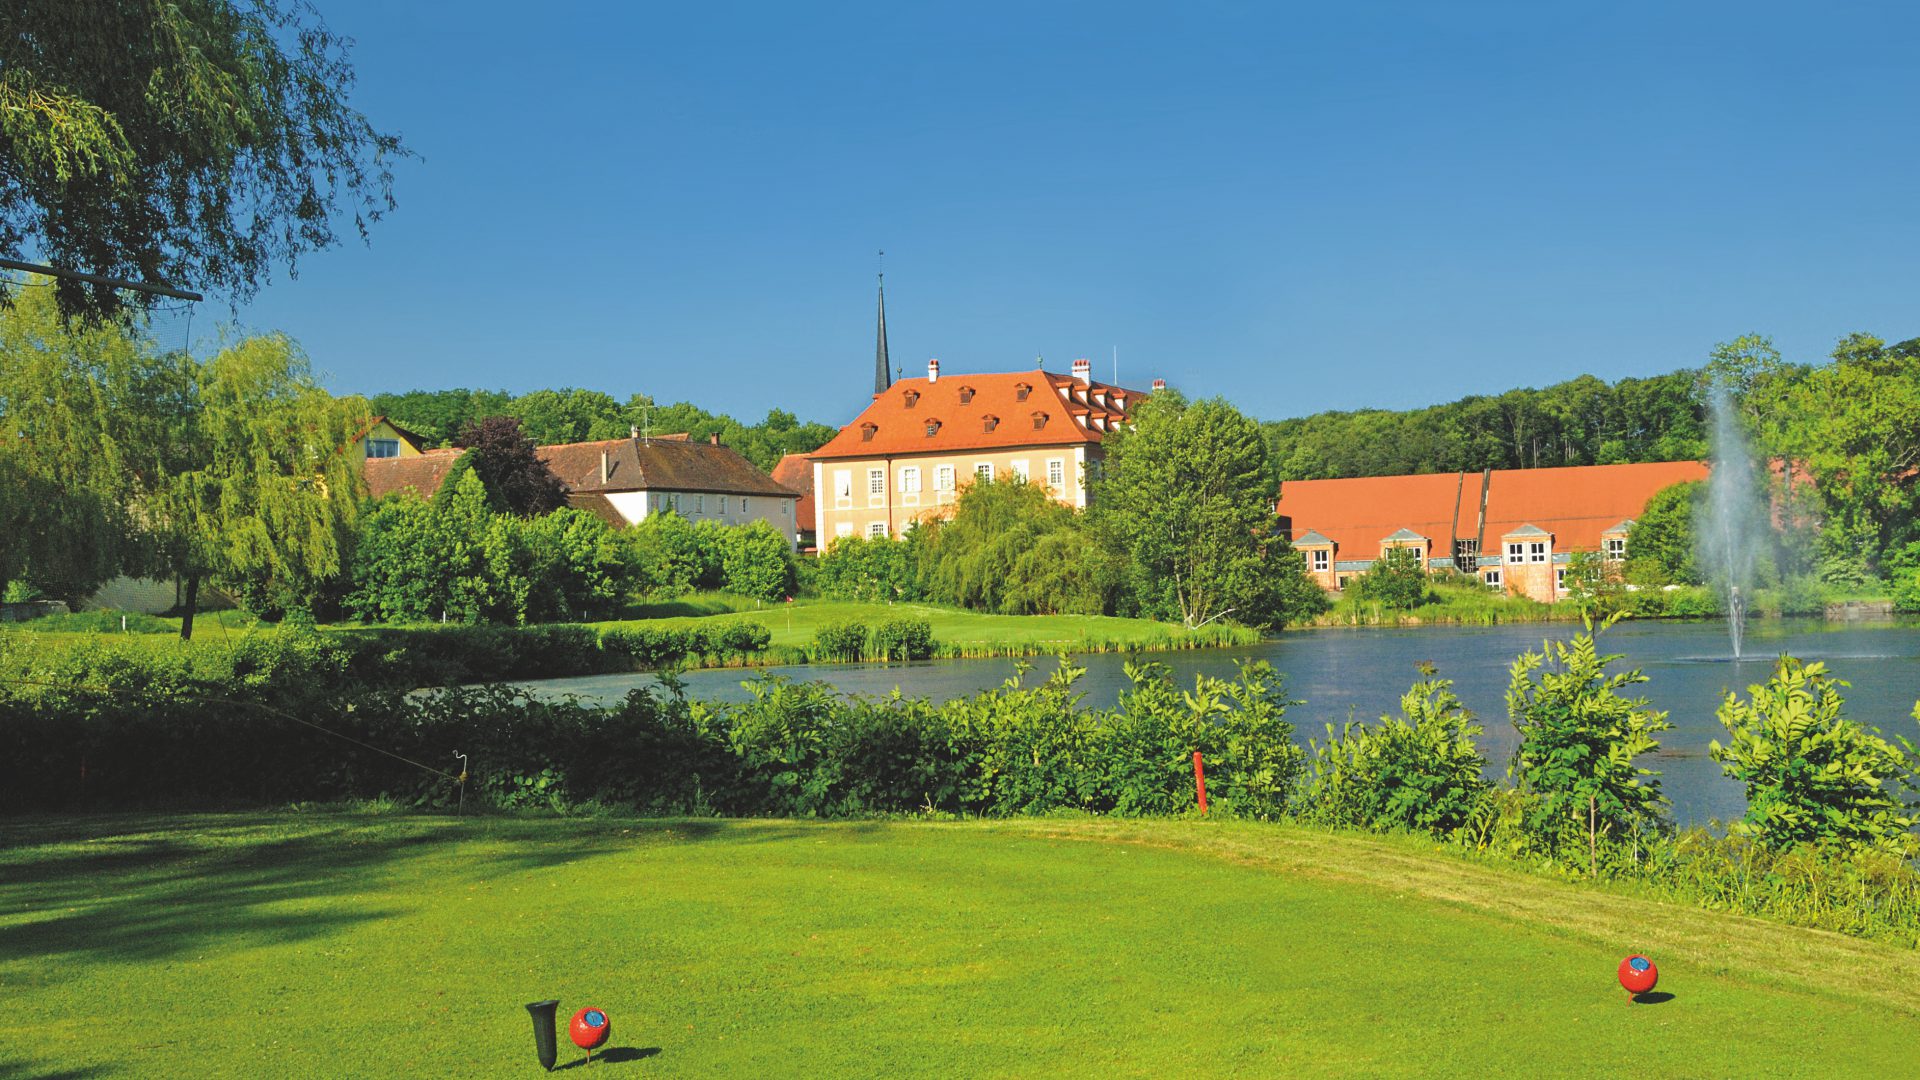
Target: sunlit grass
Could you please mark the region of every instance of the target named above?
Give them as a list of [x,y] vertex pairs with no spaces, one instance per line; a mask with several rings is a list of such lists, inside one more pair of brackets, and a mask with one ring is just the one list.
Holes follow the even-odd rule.
[[[11,1005],[0,1017],[0,1075],[497,1076],[536,1071],[524,1002],[558,996],[563,1016],[590,1003],[612,1014],[615,1074],[640,1076],[1699,1075],[1901,1075],[1911,1067],[1911,1028],[1920,1003],[1920,953],[1601,892],[1440,856],[1418,841],[1332,836],[1297,827],[1232,823],[1051,820],[980,823],[448,819],[308,814],[48,820],[0,826],[0,971]],[[1666,1002],[1631,1007],[1613,980],[1619,957],[1637,949],[1657,958]]]

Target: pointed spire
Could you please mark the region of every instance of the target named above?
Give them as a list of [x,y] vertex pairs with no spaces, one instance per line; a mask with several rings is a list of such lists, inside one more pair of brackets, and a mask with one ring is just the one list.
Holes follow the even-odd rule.
[[879,277],[877,334],[876,341],[876,360],[874,394],[880,394],[890,388],[892,371],[889,363],[888,344],[884,303],[884,273],[880,272]]

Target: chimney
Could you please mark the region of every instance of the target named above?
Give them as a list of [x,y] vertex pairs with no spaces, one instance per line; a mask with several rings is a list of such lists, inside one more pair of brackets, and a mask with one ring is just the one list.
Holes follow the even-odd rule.
[[609,452],[602,450],[600,457],[600,481],[603,487],[608,483],[610,476],[610,463]]
[[1091,385],[1091,367],[1090,360],[1082,358],[1074,361],[1072,367],[1073,376],[1085,385]]
[[1166,387],[1166,381],[1162,378],[1157,378],[1152,381],[1152,391],[1157,393],[1165,391]]
[[718,432],[710,433],[709,440],[711,445],[717,446],[721,445],[720,436]]
[[937,358],[928,360],[928,379],[929,383],[937,382],[939,375],[939,360]]

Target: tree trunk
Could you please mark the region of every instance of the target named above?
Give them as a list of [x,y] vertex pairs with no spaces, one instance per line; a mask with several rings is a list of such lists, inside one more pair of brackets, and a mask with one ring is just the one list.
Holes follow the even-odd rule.
[[181,637],[183,641],[191,639],[197,600],[197,593],[200,579],[198,573],[189,573],[185,581],[185,593],[182,605]]

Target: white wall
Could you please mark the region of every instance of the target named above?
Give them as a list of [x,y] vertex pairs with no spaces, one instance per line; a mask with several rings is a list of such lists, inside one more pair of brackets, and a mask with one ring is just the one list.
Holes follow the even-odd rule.
[[797,547],[798,524],[796,520],[797,497],[788,496],[754,495],[747,496],[651,490],[605,494],[609,502],[630,524],[637,524],[651,513],[671,507],[679,516],[689,521],[714,521],[728,526],[743,525],[762,519]]

